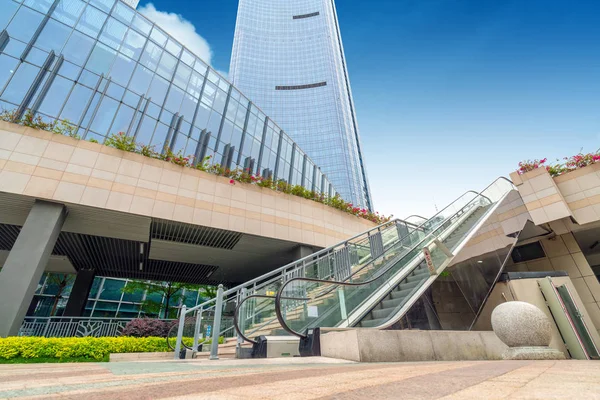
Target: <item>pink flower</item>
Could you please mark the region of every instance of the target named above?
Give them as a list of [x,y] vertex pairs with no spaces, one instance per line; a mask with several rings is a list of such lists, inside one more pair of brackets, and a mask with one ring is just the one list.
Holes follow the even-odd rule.
[[235,185],[235,182],[232,178],[229,183],[233,185]]

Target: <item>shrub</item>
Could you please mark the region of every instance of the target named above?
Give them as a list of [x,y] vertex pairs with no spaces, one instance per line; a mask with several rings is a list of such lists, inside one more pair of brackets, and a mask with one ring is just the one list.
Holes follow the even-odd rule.
[[104,145],[115,148],[121,150],[131,152],[135,152],[137,147],[134,137],[128,136],[123,132],[119,132],[118,134],[112,134],[105,140]]
[[18,358],[32,359],[39,358],[52,358],[61,359],[80,358],[98,360],[104,359],[111,353],[161,352],[170,352],[165,338],[159,337],[136,338],[132,337],[105,337],[97,338],[93,337],[73,338],[14,337],[9,337],[0,339],[0,359],[8,360]]
[[122,333],[122,336],[138,337],[161,337],[166,338],[171,327],[177,323],[177,321],[168,321],[156,319],[144,318],[142,319],[135,319],[127,323]]

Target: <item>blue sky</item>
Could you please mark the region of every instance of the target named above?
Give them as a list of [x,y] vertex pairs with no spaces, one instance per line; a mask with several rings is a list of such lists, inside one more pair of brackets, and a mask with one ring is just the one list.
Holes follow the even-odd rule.
[[[550,160],[600,148],[600,23],[600,1],[528,0],[337,0],[337,6],[364,151],[376,209],[400,217],[416,214],[431,215],[468,189],[481,190],[499,175],[508,176],[521,159],[546,157]],[[179,21],[167,18],[165,23],[181,23],[181,16],[191,23],[210,48],[212,66],[226,73],[229,67],[237,7],[236,0],[152,0],[159,19],[163,12],[180,14]],[[182,29],[182,35],[193,34],[189,29]],[[140,8],[149,3],[142,0]]]

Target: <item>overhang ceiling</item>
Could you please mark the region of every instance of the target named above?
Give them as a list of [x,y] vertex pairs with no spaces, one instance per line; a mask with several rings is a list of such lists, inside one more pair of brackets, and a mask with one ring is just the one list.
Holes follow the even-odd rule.
[[[98,275],[124,278],[177,281],[199,284],[224,284],[229,286],[249,280],[291,262],[294,250],[300,243],[286,241],[212,228],[77,205],[67,205],[68,215],[53,251],[52,259],[46,270],[69,272],[81,269],[95,269]],[[14,244],[34,202],[30,197],[0,193],[0,252],[7,254]],[[5,261],[0,258],[0,266]]]

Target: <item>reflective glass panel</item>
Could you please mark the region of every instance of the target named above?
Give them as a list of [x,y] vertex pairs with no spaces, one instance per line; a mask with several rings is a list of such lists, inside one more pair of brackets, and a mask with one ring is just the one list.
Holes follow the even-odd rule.
[[103,29],[100,39],[102,42],[115,49],[118,49],[127,31],[127,27],[123,24],[114,19],[109,17],[107,22]]
[[61,115],[61,119],[66,119],[76,123],[79,121],[86,106],[92,95],[92,90],[81,85],[77,84],[73,90],[63,110]]
[[100,11],[92,7],[88,6],[85,10],[78,23],[76,28],[82,32],[94,38],[97,37],[107,17],[107,15]]
[[119,102],[108,97],[104,97],[90,127],[91,130],[101,135],[106,135],[114,117],[118,107]]
[[135,60],[138,60],[142,52],[146,39],[141,35],[135,31],[130,29],[126,36],[121,48],[121,52],[125,54]]
[[22,63],[19,67],[2,95],[2,99],[16,104],[20,104],[30,87],[37,74],[41,70],[39,68],[27,63]]
[[41,33],[35,43],[36,46],[48,51],[53,50],[58,54],[60,53],[72,29],[63,24],[53,20],[49,20]]
[[40,106],[39,111],[50,116],[58,116],[63,105],[73,85],[73,82],[64,78],[57,76],[51,86],[46,95],[44,100]]
[[79,32],[73,32],[66,45],[64,49],[63,54],[66,59],[80,66],[84,65],[91,50],[94,45],[94,41],[87,36]]
[[60,0],[52,15],[52,17],[70,26],[74,26],[82,12],[85,6],[83,2],[79,0]]
[[21,7],[10,23],[7,29],[10,37],[20,40],[24,42],[29,42],[38,27],[43,19],[43,15],[26,7]]
[[107,74],[111,67],[116,55],[116,52],[105,45],[100,43],[97,43],[92,52],[86,66],[87,69],[98,74]]

